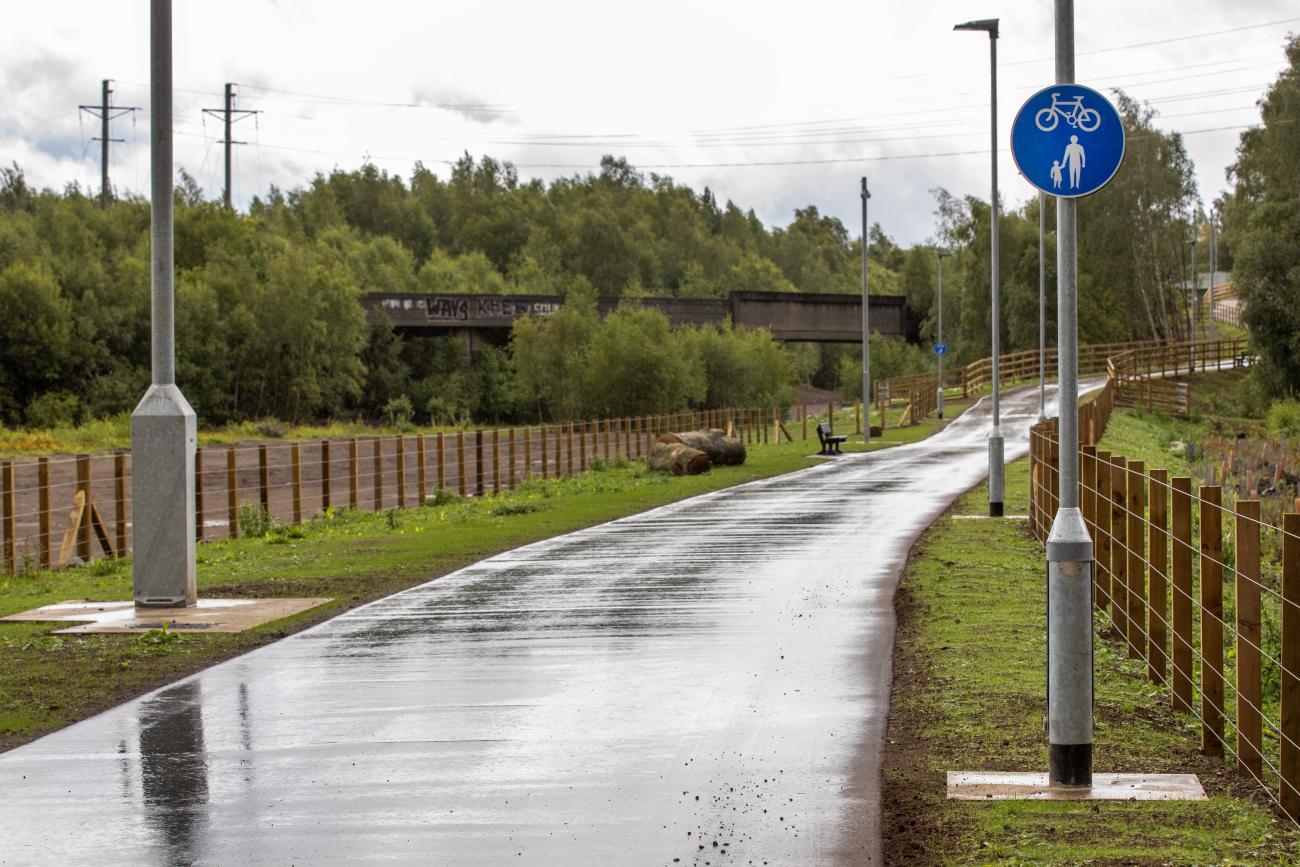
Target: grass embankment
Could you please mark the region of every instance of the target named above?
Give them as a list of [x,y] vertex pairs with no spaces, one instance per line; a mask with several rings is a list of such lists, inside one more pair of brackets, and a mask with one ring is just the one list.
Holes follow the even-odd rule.
[[[1300,834],[1273,814],[1257,784],[1221,761],[1200,756],[1194,720],[1172,714],[1166,693],[1147,682],[1143,665],[1127,660],[1122,646],[1099,633],[1096,640],[1097,771],[1197,773],[1211,798],[1200,803],[1058,802],[958,802],[945,799],[945,773],[950,770],[1045,770],[1048,755],[1043,730],[1046,650],[1042,553],[1021,521],[957,520],[951,514],[981,514],[987,494],[983,486],[964,496],[918,543],[897,595],[899,628],[885,773],[886,862],[891,863],[1195,864],[1292,863],[1300,856]],[[1022,502],[1027,496],[1027,465],[1021,460],[1007,469],[1007,502]]]
[[[815,433],[810,441],[751,447],[745,466],[717,468],[701,476],[676,478],[646,471],[641,463],[611,467],[576,478],[530,482],[514,492],[463,501],[444,491],[439,504],[378,514],[342,511],[299,527],[278,527],[258,538],[200,544],[198,551],[198,585],[203,597],[332,597],[334,601],[315,610],[238,634],[207,634],[54,636],[51,623],[0,623],[0,749],[7,749],[233,655],[284,636],[357,605],[447,573],[501,551],[705,492],[807,467],[817,461]],[[0,616],[70,599],[110,600],[131,598],[130,560],[102,560],[81,568],[0,578]],[[938,430],[943,424],[932,418],[918,425],[889,431],[871,447],[880,448],[916,441]],[[853,430],[852,412],[837,417],[837,431]],[[802,430],[790,425],[790,432],[799,439]]]

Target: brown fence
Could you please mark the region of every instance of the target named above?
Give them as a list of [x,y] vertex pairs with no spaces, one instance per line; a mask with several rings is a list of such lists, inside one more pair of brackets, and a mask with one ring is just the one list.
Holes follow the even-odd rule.
[[[573,476],[589,471],[593,460],[636,459],[645,455],[660,432],[708,427],[730,429],[751,447],[797,437],[801,434],[785,422],[802,421],[802,440],[810,439],[808,408],[769,407],[720,410],[430,434],[299,441],[268,441],[199,448],[195,460],[195,530],[198,541],[239,537],[248,521],[299,524],[319,514],[344,508],[377,511],[420,505],[432,494],[445,489],[465,497],[510,491],[528,480]],[[115,453],[70,455],[0,461],[0,574],[63,566],[104,556],[119,556],[131,550],[130,497],[131,457],[125,449]],[[860,432],[861,406],[854,415]]]
[[[1110,412],[1116,379],[1109,380],[1107,390],[1080,409],[1093,423],[1080,425],[1080,508],[1094,542],[1094,596],[1096,607],[1131,659],[1143,660],[1149,681],[1165,689],[1174,710],[1194,716],[1199,725],[1203,753],[1228,757],[1253,777],[1292,820],[1300,820],[1300,514],[1287,510],[1276,524],[1261,519],[1260,500],[1240,498],[1216,485],[1193,486],[1193,480],[1096,448]],[[1029,522],[1033,535],[1044,544],[1058,506],[1059,420],[1049,419],[1031,428]],[[1300,489],[1292,489],[1287,504],[1296,504]]]

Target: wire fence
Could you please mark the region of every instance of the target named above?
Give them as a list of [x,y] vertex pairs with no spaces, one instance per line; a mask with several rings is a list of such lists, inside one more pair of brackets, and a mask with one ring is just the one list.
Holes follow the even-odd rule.
[[[1194,485],[1191,476],[1177,476],[1096,447],[1119,387],[1113,375],[1106,390],[1080,409],[1094,424],[1080,426],[1079,506],[1094,542],[1094,599],[1098,612],[1131,659],[1143,660],[1149,681],[1167,691],[1173,710],[1193,715],[1199,726],[1203,753],[1229,758],[1252,777],[1287,816],[1300,824],[1300,513],[1287,509],[1276,522],[1261,518],[1261,499],[1241,497],[1217,484]],[[1029,516],[1032,535],[1045,544],[1057,508],[1060,463],[1058,418],[1031,427]],[[1196,350],[1208,364],[1227,357],[1208,343]],[[1300,490],[1293,486],[1273,493],[1293,505]]]

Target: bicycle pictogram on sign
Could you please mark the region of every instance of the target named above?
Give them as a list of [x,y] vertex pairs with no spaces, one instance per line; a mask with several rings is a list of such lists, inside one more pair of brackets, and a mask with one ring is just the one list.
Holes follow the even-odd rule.
[[[1077,128],[1085,132],[1091,132],[1097,129],[1101,122],[1101,116],[1098,111],[1082,106],[1084,94],[1079,94],[1072,100],[1062,103],[1059,99],[1059,93],[1053,92],[1051,96],[1051,105],[1038,111],[1035,116],[1035,124],[1041,131],[1050,132],[1057,126],[1059,119],[1063,118],[1069,126]],[[1061,106],[1069,106],[1069,111],[1064,110]]]

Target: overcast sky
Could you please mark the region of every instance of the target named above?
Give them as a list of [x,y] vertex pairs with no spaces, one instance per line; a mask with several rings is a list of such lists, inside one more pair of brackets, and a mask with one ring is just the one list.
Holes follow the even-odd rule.
[[[1003,196],[1014,207],[1032,194],[1012,164],[1006,145],[1014,112],[1030,93],[1052,82],[1052,1],[1048,0],[859,0],[855,3],[671,2],[335,2],[329,0],[175,2],[176,158],[213,197],[221,194],[221,124],[200,110],[220,107],[223,82],[239,83],[238,106],[262,112],[238,123],[234,191],[240,207],[271,184],[292,188],[333,167],[353,169],[366,160],[406,177],[417,159],[441,174],[463,152],[512,160],[525,178],[587,172],[607,152],[751,208],[768,224],[788,224],[796,207],[813,204],[858,230],[858,177],[870,177],[872,220],[905,244],[923,240],[934,232],[932,188],[989,196],[988,39],[981,34],[951,32],[954,22],[1000,16],[998,137]],[[1283,66],[1282,43],[1300,27],[1297,5],[1280,0],[1079,0],[1076,11],[1078,81],[1106,91],[1117,86],[1159,110],[1161,127],[1183,132],[1205,200],[1221,192],[1241,128],[1259,121],[1255,103]],[[18,162],[37,186],[99,188],[97,121],[76,106],[99,101],[100,79],[113,78],[116,103],[146,109],[114,122],[113,183],[133,191],[148,190],[148,2],[7,3],[0,47],[0,163]]]

